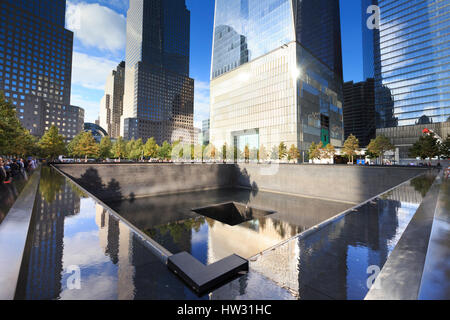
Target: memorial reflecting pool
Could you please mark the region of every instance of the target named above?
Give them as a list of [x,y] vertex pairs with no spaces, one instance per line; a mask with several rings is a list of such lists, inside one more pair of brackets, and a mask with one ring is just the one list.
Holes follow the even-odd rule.
[[[140,238],[124,223],[108,213],[102,206],[53,169],[44,167],[16,297],[20,299],[295,299],[363,299],[368,290],[366,286],[368,266],[377,265],[381,268],[398,241],[433,181],[433,175],[416,178],[358,209],[315,233],[303,238],[294,238],[250,261],[250,272],[203,297],[198,297],[158,259],[153,255]],[[226,189],[220,190],[161,196],[111,203],[112,208],[171,252],[188,251],[204,263],[210,263],[232,253],[240,254],[247,259],[353,206],[349,204],[244,190]],[[233,226],[196,214],[191,209],[232,201],[277,211],[270,215]],[[80,289],[71,287],[77,268],[80,272]]]
[[[273,193],[252,191],[243,189],[221,189],[144,198],[131,201],[123,201],[109,204],[114,210],[168,250],[174,254],[185,251],[190,253],[204,264],[211,264],[228,256],[235,253],[247,259],[288,239],[352,207],[350,204],[277,194]],[[272,211],[272,214],[257,217],[237,225],[232,225],[192,212],[196,208],[212,206],[216,204],[231,202],[241,203],[248,206]]]

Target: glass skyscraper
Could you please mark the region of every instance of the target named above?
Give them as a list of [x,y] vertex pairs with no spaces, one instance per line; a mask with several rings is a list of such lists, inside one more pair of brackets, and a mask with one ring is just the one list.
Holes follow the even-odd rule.
[[66,138],[70,139],[83,130],[84,116],[84,109],[70,105],[73,38],[73,33],[65,29],[65,18],[66,0],[0,0],[1,13],[0,18],[0,89],[14,106],[21,122],[32,134],[39,137],[54,124]]
[[116,139],[120,137],[120,129],[121,117],[123,113],[123,105],[125,73],[125,63],[123,60],[107,77],[105,88],[105,94],[101,101],[99,120],[99,124],[107,131],[109,136]]
[[219,148],[224,144],[238,147],[242,151],[246,146],[252,149],[264,148],[270,150],[281,143],[298,146],[305,153],[312,142],[331,143],[336,146],[341,146],[343,138],[342,107],[342,63],[339,2],[334,0],[216,0],[211,80],[211,143]]
[[[411,125],[436,123],[450,121],[450,48],[449,42],[450,28],[450,0],[362,0],[363,18],[364,68],[366,77],[375,77],[375,83],[377,122],[377,128],[386,128]],[[378,5],[380,10],[380,24],[379,29],[369,29],[366,23],[370,15],[367,11],[369,5]]]
[[149,138],[154,137],[157,142],[182,140],[191,143],[194,134],[193,117],[194,81],[189,76],[190,28],[190,12],[186,9],[185,0],[131,0],[127,18],[127,38],[125,84],[125,92],[121,131],[121,135],[127,139]]
[[[409,150],[422,134],[425,128],[433,130],[436,134],[444,139],[450,132],[450,47],[449,43],[450,27],[450,0],[362,0],[364,69],[364,77],[375,79],[375,103],[377,135],[387,136],[398,149],[398,162],[404,159],[408,164]],[[379,28],[372,28],[377,24],[374,18],[379,9]]]

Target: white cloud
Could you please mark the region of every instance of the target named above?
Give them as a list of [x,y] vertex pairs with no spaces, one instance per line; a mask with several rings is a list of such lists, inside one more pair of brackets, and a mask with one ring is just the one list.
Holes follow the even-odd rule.
[[71,97],[71,104],[83,108],[85,111],[85,122],[89,122],[93,123],[94,121],[98,119],[100,108],[100,101],[92,100],[87,97],[85,97],[80,94],[72,94]]
[[79,85],[85,88],[99,90],[103,90],[106,82],[107,75],[113,71],[117,66],[120,61],[114,61],[99,57],[95,57],[83,53],[75,52],[73,53],[72,74],[72,84]]
[[129,0],[100,0],[100,3],[105,4],[118,10],[123,11],[127,10],[129,6]]
[[66,13],[67,28],[73,31],[75,38],[79,40],[85,47],[91,47],[114,53],[124,50],[126,43],[126,20],[125,16],[121,15],[109,8],[98,4],[89,4],[84,2],[76,3],[69,0]]
[[210,88],[208,82],[199,81],[195,81],[195,90],[194,113],[194,126],[198,128],[202,128],[202,121],[209,118],[210,110]]

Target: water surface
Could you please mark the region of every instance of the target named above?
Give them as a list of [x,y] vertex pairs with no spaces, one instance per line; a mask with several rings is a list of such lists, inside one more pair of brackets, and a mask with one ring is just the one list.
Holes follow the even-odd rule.
[[[233,254],[237,254],[247,259],[286,240],[351,207],[351,204],[271,193],[232,188],[158,196],[108,203],[114,210],[161,245],[174,254],[185,251],[190,253],[205,265],[213,263]],[[231,225],[194,213],[193,209],[229,202],[236,202],[251,207],[264,209],[275,213],[264,216],[259,216],[254,219],[235,225]]]

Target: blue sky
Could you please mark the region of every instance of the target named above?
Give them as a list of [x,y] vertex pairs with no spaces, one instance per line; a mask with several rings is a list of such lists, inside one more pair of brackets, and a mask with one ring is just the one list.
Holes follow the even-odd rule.
[[[86,112],[86,122],[92,122],[97,119],[107,74],[113,70],[125,57],[126,29],[126,15],[129,0],[67,0],[67,28],[75,33],[74,46],[72,85],[72,104],[84,108]],[[191,12],[191,65],[190,76],[195,79],[195,127],[201,127],[201,121],[209,117],[209,82],[213,27],[214,13],[214,0],[186,0],[186,4]],[[362,57],[360,0],[341,0],[342,39],[343,45],[344,81],[362,81]]]

